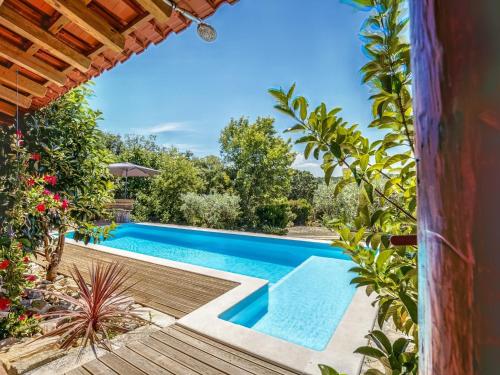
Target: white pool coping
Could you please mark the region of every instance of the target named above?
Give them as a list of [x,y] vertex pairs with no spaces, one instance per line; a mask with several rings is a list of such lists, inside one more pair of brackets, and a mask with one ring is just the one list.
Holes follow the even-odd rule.
[[[372,328],[376,315],[376,310],[370,303],[374,300],[366,295],[364,288],[357,289],[351,302],[331,338],[325,350],[321,351],[312,350],[253,330],[218,318],[223,313],[243,300],[247,297],[268,285],[268,281],[261,279],[219,270],[127,251],[96,244],[87,244],[89,248],[112,254],[131,258],[236,282],[237,286],[187,315],[178,320],[178,324],[202,334],[271,361],[276,362],[287,368],[307,374],[320,374],[317,364],[326,364],[331,366],[341,373],[356,374],[360,372],[363,356],[353,353],[356,348],[367,343],[365,336]],[[161,226],[182,229],[199,230],[222,233],[240,234],[239,232],[187,227],[172,225],[140,223],[146,225]],[[296,241],[328,243],[324,241],[273,236],[265,236],[275,238]],[[68,243],[84,246],[81,242],[77,242],[72,239],[67,239]],[[249,236],[262,236],[252,233],[240,233]]]

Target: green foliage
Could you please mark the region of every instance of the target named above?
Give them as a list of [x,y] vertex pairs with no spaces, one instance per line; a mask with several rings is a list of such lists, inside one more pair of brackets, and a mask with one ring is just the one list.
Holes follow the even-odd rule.
[[[374,330],[366,336],[377,347],[365,346],[359,348],[354,352],[376,359],[383,367],[386,374],[396,375],[401,374],[416,374],[418,367],[418,357],[416,351],[411,346],[411,340],[405,337],[401,337],[391,343],[388,337],[380,330]],[[366,372],[367,375],[384,375],[379,370],[371,369]]]
[[255,211],[258,223],[261,226],[258,228],[267,233],[281,234],[286,233],[286,228],[293,222],[294,218],[290,204],[286,199],[279,199],[257,206]]
[[319,179],[317,178],[311,173],[307,171],[297,170],[292,170],[291,189],[288,198],[291,200],[295,200],[304,199],[312,204],[314,195],[318,187],[319,183]]
[[[380,357],[386,366],[386,374],[418,374],[417,275],[417,249],[411,246],[395,248],[390,247],[389,235],[416,234],[416,166],[413,142],[413,117],[410,92],[411,78],[409,54],[409,45],[404,39],[407,22],[403,0],[353,0],[352,3],[369,12],[361,32],[365,53],[371,60],[362,68],[363,80],[370,87],[374,120],[369,125],[385,132],[384,138],[370,142],[355,125],[350,124],[340,116],[341,108],[328,109],[324,102],[311,109],[305,97],[294,97],[294,85],[288,90],[269,90],[277,102],[275,108],[291,117],[295,123],[287,131],[303,133],[296,143],[305,144],[305,156],[322,160],[326,183],[329,183],[335,170],[341,167],[346,171],[336,186],[338,192],[355,183],[359,189],[357,214],[353,224],[341,221],[331,222],[332,227],[341,235],[334,245],[343,247],[357,265],[351,270],[359,274],[352,281],[357,287],[365,287],[368,294],[375,293],[375,303],[379,309],[378,326],[390,319],[403,336],[394,342],[384,355]],[[410,340],[411,348],[403,354],[398,351],[404,340]],[[372,369],[366,373],[376,374],[378,370]],[[394,359],[394,349],[399,359]]]
[[[57,190],[64,193],[71,203],[67,222],[59,222],[52,220],[45,229],[45,254],[50,264],[48,269],[57,267],[62,255],[64,242],[49,235],[50,231],[56,230],[62,237],[71,226],[75,231],[75,238],[85,241],[96,241],[110,229],[93,226],[94,221],[108,216],[107,205],[113,201],[113,178],[108,169],[108,165],[111,161],[111,155],[104,145],[97,123],[101,116],[100,112],[92,109],[86,99],[93,94],[88,86],[82,86],[71,91],[44,108],[25,118],[27,129],[25,139],[27,151],[39,159],[32,165],[34,173],[55,176],[57,183]],[[55,276],[54,268],[47,275],[49,279]]]
[[191,192],[200,192],[204,186],[201,171],[190,158],[174,149],[161,153],[159,165],[160,174],[151,179],[151,184],[148,190],[139,193],[133,213],[136,219],[140,220],[159,221],[166,223],[178,223],[183,221],[183,216],[181,208],[182,203],[181,198],[183,194]]
[[111,155],[103,145],[100,131],[97,123],[102,113],[91,109],[86,99],[92,95],[92,91],[85,85],[71,91],[41,110],[26,118],[27,127],[26,144],[27,150],[33,154],[38,153],[40,157],[37,167],[39,173],[57,176],[57,188],[67,194],[72,203],[71,219],[74,225],[85,224],[107,215],[106,206],[112,201],[113,179],[108,169],[108,165],[111,161]]
[[340,189],[338,181],[337,183],[328,185],[324,183],[320,185],[315,193],[313,201],[313,207],[315,219],[324,223],[328,223],[334,220],[341,222],[351,228],[355,226],[354,222],[357,216],[359,196],[359,189],[355,183],[351,183],[344,186]]
[[299,199],[297,200],[291,200],[288,202],[291,210],[294,217],[293,223],[296,225],[306,225],[311,217],[312,211],[312,206],[307,200],[303,199]]
[[284,140],[278,136],[273,126],[274,120],[270,118],[258,118],[252,125],[245,117],[238,120],[232,120],[223,130],[220,137],[221,153],[228,169],[229,174],[234,183],[234,188],[240,197],[243,223],[253,228],[256,224],[255,207],[267,203],[274,199],[288,196],[290,190],[291,168],[294,158],[290,142]]
[[204,194],[217,193],[222,194],[224,193],[232,193],[232,182],[230,177],[226,170],[225,166],[219,157],[212,155],[193,160],[201,171],[205,186],[203,190]]
[[214,193],[210,194],[205,194],[187,193],[181,196],[182,205],[181,210],[187,224],[219,229],[230,229],[235,228],[240,216],[239,197],[234,195]]

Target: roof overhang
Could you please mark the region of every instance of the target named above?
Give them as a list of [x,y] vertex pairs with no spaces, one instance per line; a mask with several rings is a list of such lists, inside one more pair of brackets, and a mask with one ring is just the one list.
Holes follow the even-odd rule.
[[[72,88],[97,76],[129,58],[133,55],[142,53],[149,45],[161,43],[172,32],[178,33],[190,25],[191,21],[178,12],[173,12],[169,5],[161,0],[0,0],[0,121],[14,118],[17,105],[23,112],[43,107]],[[176,2],[177,6],[202,19],[211,15],[224,3],[233,3],[238,0],[182,0]]]

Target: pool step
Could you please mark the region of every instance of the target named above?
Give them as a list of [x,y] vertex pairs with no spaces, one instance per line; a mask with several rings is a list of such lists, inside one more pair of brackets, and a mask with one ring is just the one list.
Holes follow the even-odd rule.
[[239,312],[237,318],[231,321],[270,335],[317,350],[323,350],[335,330],[354,294],[356,288],[350,284],[353,274],[347,271],[353,266],[353,262],[332,258],[312,256],[293,271],[269,289],[267,305],[267,310],[262,314],[263,300],[256,299]]

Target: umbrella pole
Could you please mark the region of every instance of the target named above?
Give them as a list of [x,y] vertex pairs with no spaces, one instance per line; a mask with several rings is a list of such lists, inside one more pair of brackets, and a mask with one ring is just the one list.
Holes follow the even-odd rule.
[[127,199],[127,189],[128,185],[127,187],[128,183],[128,170],[126,170],[125,173],[126,182],[125,183],[125,199]]

